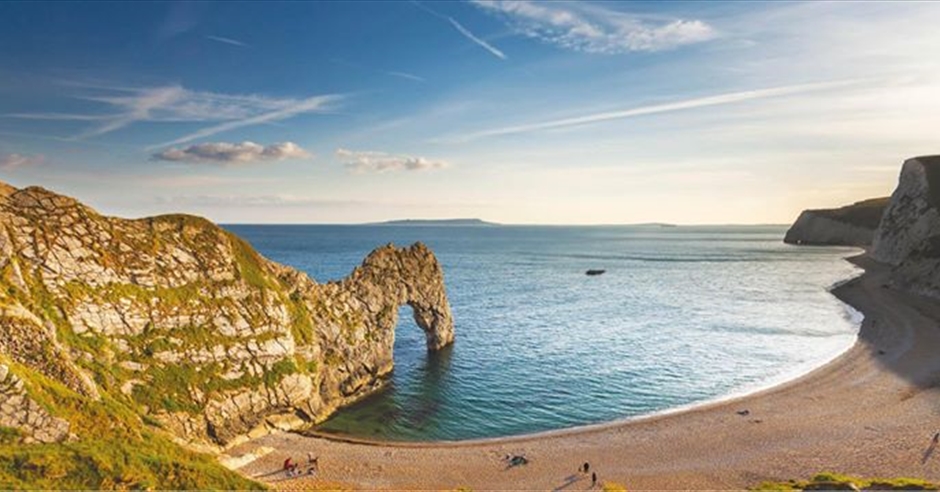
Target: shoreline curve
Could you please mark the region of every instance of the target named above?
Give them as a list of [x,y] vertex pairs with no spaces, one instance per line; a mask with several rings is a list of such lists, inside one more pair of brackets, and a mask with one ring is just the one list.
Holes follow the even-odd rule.
[[[582,461],[589,460],[602,477],[635,489],[709,488],[748,487],[763,481],[802,478],[824,469],[869,476],[904,475],[940,479],[940,460],[918,459],[934,433],[922,424],[937,414],[925,397],[936,392],[940,362],[931,360],[931,351],[940,347],[940,306],[916,296],[882,288],[888,269],[862,254],[848,259],[866,272],[833,287],[832,294],[865,315],[855,343],[826,363],[792,379],[750,393],[624,419],[529,434],[457,441],[376,441],[333,435],[272,434],[228,450],[234,456],[264,445],[275,451],[238,469],[245,475],[266,480],[276,487],[299,488],[329,483],[353,487],[391,489],[414,488],[557,488]],[[309,452],[325,456],[343,456],[341,467],[325,467],[319,475],[282,481],[280,475],[269,475],[285,457]],[[530,458],[530,465],[510,470],[499,467],[504,455],[521,452]],[[847,452],[861,441],[868,443],[872,434],[881,435],[877,452],[869,449],[863,454]],[[737,415],[738,409],[748,409],[748,416]],[[886,419],[886,415],[899,413],[898,418]],[[882,435],[888,427],[895,432]]]

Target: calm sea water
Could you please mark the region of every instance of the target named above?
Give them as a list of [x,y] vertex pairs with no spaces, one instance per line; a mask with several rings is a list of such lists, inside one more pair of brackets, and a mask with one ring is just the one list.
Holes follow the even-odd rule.
[[[800,375],[841,353],[853,343],[858,329],[859,315],[830,295],[827,288],[858,273],[858,269],[841,259],[856,251],[849,248],[787,246],[780,241],[786,228],[773,226],[703,227],[367,226],[226,226],[249,241],[265,256],[304,271],[319,282],[345,277],[374,247],[391,241],[400,246],[423,240],[440,259],[456,323],[456,345],[442,353],[427,354],[422,331],[415,325],[408,307],[402,308],[395,344],[396,367],[386,390],[334,415],[320,430],[386,440],[454,440],[522,434],[638,416],[751,391]],[[589,277],[586,269],[607,269],[604,275]]]

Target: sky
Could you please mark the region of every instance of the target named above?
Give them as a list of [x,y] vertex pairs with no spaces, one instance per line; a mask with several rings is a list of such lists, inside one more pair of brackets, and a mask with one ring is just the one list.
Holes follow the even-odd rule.
[[0,2],[0,180],[18,186],[39,185],[77,198],[104,213],[128,217],[184,212],[226,223],[356,223],[408,218],[477,218],[504,223],[559,224],[623,224],[649,222],[688,224],[790,223],[805,208],[831,207],[892,193],[904,158],[940,152],[940,2],[863,2],[471,2],[268,2],[210,3]]

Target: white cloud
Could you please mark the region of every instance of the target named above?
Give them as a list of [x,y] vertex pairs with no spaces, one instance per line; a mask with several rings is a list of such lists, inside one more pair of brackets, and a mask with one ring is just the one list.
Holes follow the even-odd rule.
[[44,155],[26,155],[15,153],[11,153],[9,154],[0,154],[0,169],[5,170],[11,170],[23,167],[33,166],[44,162]]
[[199,130],[169,142],[151,147],[152,148],[179,144],[206,137],[234,129],[287,119],[303,113],[320,112],[327,110],[333,102],[339,100],[341,96],[331,95],[317,96],[296,102],[296,104],[245,118],[226,122]]
[[171,148],[152,155],[153,159],[166,161],[198,163],[208,162],[221,163],[245,163],[261,161],[272,161],[288,159],[303,159],[313,157],[310,153],[296,144],[291,142],[276,143],[266,146],[248,141],[238,143],[221,142],[196,144],[185,148]]
[[524,133],[569,127],[646,115],[728,104],[752,100],[843,88],[860,84],[857,80],[824,82],[751,90],[683,100],[668,103],[595,113],[574,117],[483,130],[451,139],[442,139],[442,141],[464,142],[486,137]]
[[186,96],[186,92],[181,86],[169,86],[149,89],[143,89],[132,96],[104,97],[90,97],[86,99],[102,102],[123,108],[124,111],[105,121],[102,125],[82,133],[77,137],[84,138],[106,134],[127,126],[137,121],[143,121],[151,119],[151,113],[164,108],[175,108]]
[[214,41],[221,43],[242,47],[246,47],[249,46],[245,43],[231,38],[211,35],[206,35],[205,38]]
[[62,113],[7,113],[0,116],[11,118],[38,120],[78,121],[99,121],[109,119],[108,116],[100,115],[89,115]]
[[388,75],[409,80],[423,83],[427,81],[424,78],[410,73],[398,71],[385,71],[384,73]]
[[452,17],[447,17],[448,20],[455,29],[464,36],[498,58],[505,60],[508,58],[503,52],[475,35],[463,26]]
[[159,196],[155,198],[156,202],[162,204],[170,204],[180,206],[207,207],[330,207],[338,207],[363,204],[367,203],[354,200],[340,200],[318,199],[286,194],[272,194],[270,195],[195,195]]
[[440,13],[416,1],[412,4],[438,18],[446,21],[462,35],[493,55],[504,60],[508,59],[507,55],[497,48],[475,35],[452,17]]
[[444,168],[448,166],[447,161],[433,160],[418,156],[400,155],[389,154],[384,152],[364,151],[355,151],[340,148],[336,150],[336,157],[347,167],[357,172],[413,171]]
[[190,90],[178,85],[138,88],[99,86],[73,84],[93,93],[75,96],[78,98],[103,104],[111,108],[110,112],[86,114],[52,113],[15,113],[2,115],[9,118],[94,122],[94,126],[78,134],[76,138],[82,139],[107,134],[139,122],[222,122],[155,147],[175,145],[237,128],[285,119],[305,113],[321,112],[329,109],[343,97],[339,95],[321,95],[304,99],[276,98],[260,95],[224,94]]
[[591,53],[614,54],[641,51],[660,51],[711,40],[717,36],[716,30],[701,20],[668,19],[646,19],[595,5],[567,3],[538,3],[526,1],[472,0],[476,6],[502,17],[519,33],[563,48]]

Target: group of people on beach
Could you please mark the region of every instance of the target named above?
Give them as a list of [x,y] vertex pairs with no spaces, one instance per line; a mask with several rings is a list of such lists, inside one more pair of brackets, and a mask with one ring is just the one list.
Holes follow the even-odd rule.
[[[283,464],[283,470],[289,478],[297,477],[303,475],[313,475],[319,472],[319,457],[314,455],[312,452],[307,452],[307,468],[305,472],[301,472],[299,463],[293,461],[293,457],[288,457]],[[598,480],[596,471],[590,471],[590,463],[586,462],[578,468],[578,473],[586,477],[590,473],[592,489],[597,486]],[[528,460],[522,455],[507,455],[506,459],[509,463],[510,467],[528,463]],[[934,436],[935,444],[940,438],[940,432]]]
[[319,471],[318,457],[308,452],[307,455],[307,468],[305,473],[300,471],[300,464],[293,461],[292,457],[289,457],[284,461],[283,468],[288,478],[300,476],[303,474],[309,475],[313,475]]

